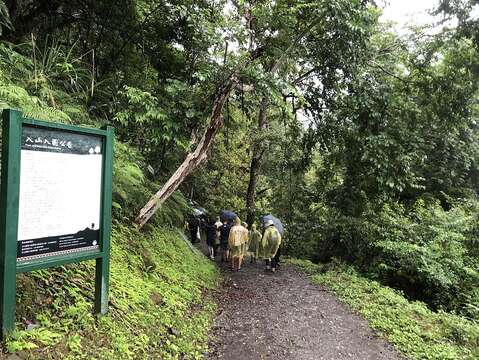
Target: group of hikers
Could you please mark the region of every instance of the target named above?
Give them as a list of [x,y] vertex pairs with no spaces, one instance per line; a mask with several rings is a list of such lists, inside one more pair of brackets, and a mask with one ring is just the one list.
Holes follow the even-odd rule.
[[[251,230],[248,230],[248,224],[241,222],[240,218],[236,216],[232,222],[226,219],[221,223],[219,216],[216,221],[211,218],[204,224],[204,229],[206,233],[206,243],[208,247],[209,257],[213,260],[221,253],[221,262],[231,262],[231,271],[240,271],[245,259],[250,255],[250,262],[254,263],[261,259],[265,261],[265,267],[267,271],[275,272],[279,265],[280,249],[282,237],[272,220],[266,220],[263,224],[263,233],[257,230],[257,224],[252,224]],[[200,220],[192,218],[188,223],[192,241],[193,243],[200,240]]]

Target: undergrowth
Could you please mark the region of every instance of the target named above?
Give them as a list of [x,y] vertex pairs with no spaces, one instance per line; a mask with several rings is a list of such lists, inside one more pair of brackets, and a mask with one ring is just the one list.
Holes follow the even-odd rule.
[[146,235],[124,225],[117,224],[113,227],[112,240],[110,284],[110,312],[105,316],[92,316],[94,288],[94,262],[85,262],[53,269],[41,270],[18,276],[17,305],[17,330],[7,339],[5,351],[27,359],[149,359],[153,358],[172,359],[197,359],[206,351],[209,325],[215,310],[215,303],[206,295],[206,290],[216,287],[218,279],[217,269],[204,256],[189,248],[177,231],[164,228],[154,228]]
[[296,265],[311,275],[312,282],[317,284],[324,285],[368,321],[369,325],[390,341],[397,349],[410,358],[415,359],[439,359],[444,360],[479,359],[479,323],[453,314],[440,311],[436,312],[429,309],[424,303],[417,301],[409,301],[401,292],[385,286],[362,276],[351,267],[335,261],[329,264],[315,264],[307,260],[291,259],[291,263]]
[[[191,250],[172,227],[183,224],[183,213],[189,208],[185,197],[178,191],[164,204],[149,226],[148,233],[141,233],[123,224],[130,224],[141,206],[159,185],[147,178],[144,172],[147,165],[139,151],[129,144],[116,141],[115,146],[113,193],[113,215],[116,220],[112,230],[110,288],[110,310],[107,316],[97,317],[93,315],[95,267],[93,261],[21,274],[17,278],[16,331],[12,333],[0,349],[0,357],[14,353],[22,359],[197,359],[205,352],[207,344],[207,331],[216,306],[205,291],[214,288],[218,279],[217,269],[203,256]],[[79,59],[74,58],[57,43],[41,52],[42,61],[34,64],[31,58],[22,54],[23,47],[0,43],[0,111],[5,108],[17,108],[26,116],[51,121],[100,127],[105,121],[89,114],[85,98],[88,75],[82,67]]]

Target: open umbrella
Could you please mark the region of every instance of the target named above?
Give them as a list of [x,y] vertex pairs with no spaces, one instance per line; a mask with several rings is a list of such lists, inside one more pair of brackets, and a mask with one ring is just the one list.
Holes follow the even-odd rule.
[[193,208],[192,210],[192,214],[195,216],[200,217],[206,214],[200,209],[202,208]]
[[274,225],[282,236],[284,233],[284,229],[283,225],[279,219],[270,214],[267,215],[260,217],[263,224],[263,227],[266,222],[266,221],[271,220],[273,221]]
[[235,221],[233,220],[238,216],[233,211],[227,210],[221,210],[220,213],[220,219],[222,222],[226,221],[231,222]]

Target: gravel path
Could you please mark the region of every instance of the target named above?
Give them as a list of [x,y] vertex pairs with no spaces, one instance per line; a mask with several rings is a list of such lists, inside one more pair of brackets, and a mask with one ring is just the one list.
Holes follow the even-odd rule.
[[385,341],[378,338],[363,319],[353,313],[335,297],[320,287],[310,283],[307,277],[292,266],[285,265],[275,274],[265,273],[261,264],[246,264],[240,272],[234,273],[228,270],[224,264],[219,264],[225,276],[224,287],[218,292],[219,311],[214,325],[211,344],[207,359],[225,359],[230,360],[243,359],[339,359],[404,359]]

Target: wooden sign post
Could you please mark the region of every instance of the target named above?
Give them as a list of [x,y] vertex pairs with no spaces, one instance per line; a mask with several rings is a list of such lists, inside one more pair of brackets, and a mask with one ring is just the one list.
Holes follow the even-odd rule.
[[114,132],[110,126],[103,130],[47,122],[26,118],[17,110],[3,110],[0,206],[0,319],[3,335],[15,328],[16,273],[24,272],[88,260],[96,259],[95,290],[95,313],[105,314],[108,309],[109,263],[111,220],[113,155]]

